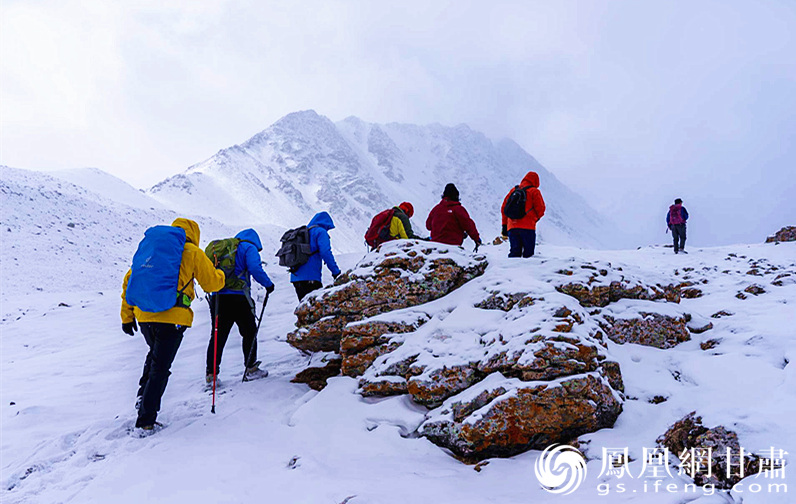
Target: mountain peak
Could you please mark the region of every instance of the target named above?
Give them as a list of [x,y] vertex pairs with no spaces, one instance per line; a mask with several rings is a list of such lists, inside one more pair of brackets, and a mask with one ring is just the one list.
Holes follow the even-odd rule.
[[266,223],[287,227],[303,225],[318,211],[330,211],[336,223],[336,247],[344,251],[358,250],[372,215],[401,201],[411,201],[416,209],[418,231],[421,235],[423,218],[439,200],[439,195],[446,183],[454,182],[459,189],[466,207],[484,236],[496,235],[500,229],[499,207],[508,189],[518,183],[529,169],[537,170],[544,181],[544,196],[548,204],[548,213],[538,231],[543,240],[561,244],[592,244],[610,243],[613,232],[585,202],[557,180],[514,142],[493,142],[482,133],[463,123],[455,126],[369,123],[352,115],[336,123],[311,109],[288,114],[241,145],[226,149],[178,177],[167,180],[151,189],[158,199],[179,206],[181,211],[212,216],[230,223]]

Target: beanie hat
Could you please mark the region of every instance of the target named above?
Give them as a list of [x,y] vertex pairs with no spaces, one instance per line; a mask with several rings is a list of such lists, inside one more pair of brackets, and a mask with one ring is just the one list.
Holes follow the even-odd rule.
[[459,201],[459,191],[453,183],[448,183],[445,187],[442,197],[449,199],[453,201]]
[[411,203],[407,202],[403,202],[397,207],[400,208],[410,219],[413,215],[414,211],[413,206]]
[[678,198],[674,200],[674,203],[677,204],[682,204],[682,199]]

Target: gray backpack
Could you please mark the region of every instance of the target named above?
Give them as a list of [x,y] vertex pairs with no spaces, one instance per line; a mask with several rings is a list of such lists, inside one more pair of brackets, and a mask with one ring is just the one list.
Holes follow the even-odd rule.
[[312,227],[302,226],[300,227],[286,231],[280,240],[282,244],[276,255],[279,259],[279,265],[289,268],[292,273],[308,261],[310,257],[316,253],[311,250],[309,229]]

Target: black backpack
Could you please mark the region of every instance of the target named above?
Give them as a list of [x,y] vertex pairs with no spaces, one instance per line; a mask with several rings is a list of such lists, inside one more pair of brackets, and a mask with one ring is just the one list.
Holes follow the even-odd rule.
[[289,268],[292,273],[308,261],[310,257],[316,253],[311,250],[309,229],[312,227],[303,226],[286,231],[280,240],[282,244],[276,255],[279,259],[279,265]]
[[507,218],[515,220],[522,219],[527,214],[526,209],[527,191],[531,186],[522,187],[517,185],[512,191],[505,205],[503,213]]

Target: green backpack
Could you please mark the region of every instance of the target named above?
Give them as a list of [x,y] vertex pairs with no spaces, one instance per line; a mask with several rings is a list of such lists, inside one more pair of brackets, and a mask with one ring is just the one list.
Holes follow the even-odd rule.
[[208,258],[212,261],[216,268],[221,269],[225,275],[225,284],[224,289],[228,289],[238,291],[246,291],[248,286],[244,279],[234,275],[234,271],[236,259],[236,253],[241,240],[237,238],[229,238],[211,241],[206,247],[205,252]]

